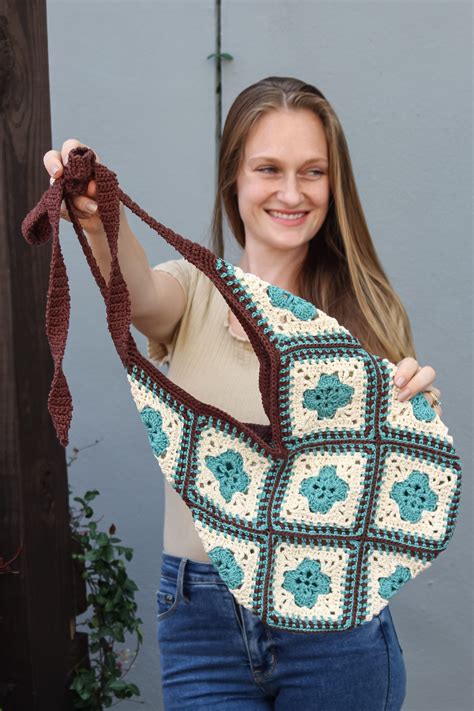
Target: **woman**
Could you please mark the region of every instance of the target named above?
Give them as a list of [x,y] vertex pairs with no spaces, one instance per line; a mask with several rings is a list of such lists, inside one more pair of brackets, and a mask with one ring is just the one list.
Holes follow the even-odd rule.
[[[315,87],[293,78],[268,77],[245,89],[235,100],[227,116],[221,140],[218,185],[213,217],[213,252],[223,257],[222,207],[232,233],[243,250],[238,264],[242,269],[310,301],[348,328],[367,350],[399,364],[395,377],[400,399],[409,399],[419,392],[429,391],[428,400],[441,393],[432,384],[436,374],[431,366],[421,367],[416,360],[409,320],[376,255],[359,200],[343,130],[330,104]],[[267,627],[251,611],[238,604],[217,573],[200,540],[189,509],[165,479],[166,502],[163,558],[158,599],[158,635],[165,709],[172,711],[179,708],[241,710],[287,708],[300,701],[309,709],[344,710],[400,709],[405,695],[405,664],[388,606],[368,623],[346,632],[291,633]],[[242,421],[268,424],[258,389],[259,363],[246,334],[218,290],[196,267],[183,259],[169,260],[151,268],[120,207],[119,262],[130,293],[133,325],[148,337],[148,356],[159,365],[169,364],[168,377],[200,400],[216,405]],[[74,205],[105,280],[109,280],[110,258],[101,220],[95,213],[95,181],[90,181],[86,195],[74,199]],[[50,175],[59,177],[70,150],[82,144],[71,138],[59,150],[46,153],[43,160]],[[69,219],[63,204],[62,217]]]

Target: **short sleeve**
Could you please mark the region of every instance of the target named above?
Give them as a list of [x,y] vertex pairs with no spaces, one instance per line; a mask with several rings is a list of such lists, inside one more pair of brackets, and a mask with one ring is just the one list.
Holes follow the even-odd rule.
[[[187,307],[190,290],[192,276],[194,268],[192,264],[183,258],[179,259],[172,259],[158,264],[153,267],[154,270],[166,271],[172,275],[179,281],[184,293]],[[147,354],[149,359],[157,366],[161,366],[169,364],[174,348],[179,330],[179,324],[170,343],[166,343],[151,339],[147,339]]]

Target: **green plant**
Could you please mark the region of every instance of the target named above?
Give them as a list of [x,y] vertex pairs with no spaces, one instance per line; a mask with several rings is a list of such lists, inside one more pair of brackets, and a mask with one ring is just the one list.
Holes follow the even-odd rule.
[[[113,523],[107,533],[98,529],[98,521],[93,520],[94,514],[91,503],[100,493],[96,490],[85,492],[84,497],[75,496],[73,500],[80,506],[70,508],[71,530],[81,552],[73,554],[83,568],[82,576],[88,588],[87,599],[89,617],[79,625],[87,628],[89,646],[90,664],[87,668],[79,665],[74,669],[70,688],[73,693],[73,707],[85,711],[100,711],[113,705],[114,699],[124,700],[140,694],[138,687],[124,678],[135,661],[142,640],[141,619],[136,616],[137,608],[134,597],[138,586],[128,577],[124,559],[129,562],[133,556],[132,549],[120,545],[121,540],[115,536],[116,529]],[[114,646],[117,642],[125,642],[125,632],[134,634],[137,642],[135,653],[128,665],[123,652],[118,652]]]

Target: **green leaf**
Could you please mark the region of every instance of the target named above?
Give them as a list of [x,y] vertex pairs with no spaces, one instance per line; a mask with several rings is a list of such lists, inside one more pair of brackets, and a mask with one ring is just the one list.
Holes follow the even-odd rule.
[[128,684],[125,680],[121,679],[116,679],[109,684],[109,689],[112,691],[122,691],[128,688]]
[[97,541],[98,545],[103,546],[109,545],[109,538],[106,533],[102,532],[100,532],[97,537]]
[[219,59],[217,58],[228,60],[234,60],[233,56],[228,53],[223,52],[225,53],[212,53],[206,57],[208,59],[214,58]]

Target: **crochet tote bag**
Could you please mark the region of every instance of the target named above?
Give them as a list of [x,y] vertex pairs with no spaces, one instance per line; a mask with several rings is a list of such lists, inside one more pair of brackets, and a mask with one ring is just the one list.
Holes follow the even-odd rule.
[[[34,246],[53,238],[46,318],[46,328],[55,367],[48,405],[59,439],[66,446],[72,411],[71,396],[62,368],[69,318],[68,280],[59,241],[60,206],[63,197],[87,260],[105,301],[109,331],[126,372],[132,394],[160,469],[191,511],[206,552],[235,599],[271,627],[297,632],[341,631],[366,623],[382,610],[401,587],[431,565],[452,538],[460,496],[461,468],[449,431],[421,393],[406,402],[397,401],[393,377],[397,366],[366,351],[350,332],[311,303],[244,271],[154,220],[119,188],[116,174],[95,160],[94,152],[84,146],[71,151],[63,175],[44,194],[22,223],[23,236]],[[200,401],[171,381],[140,353],[130,332],[130,300],[118,261],[119,200],[212,280],[244,328],[260,362],[259,387],[269,426],[241,422],[224,411]],[[70,202],[74,195],[84,194],[90,178],[96,179],[98,209],[113,257],[109,285],[104,281]]]

